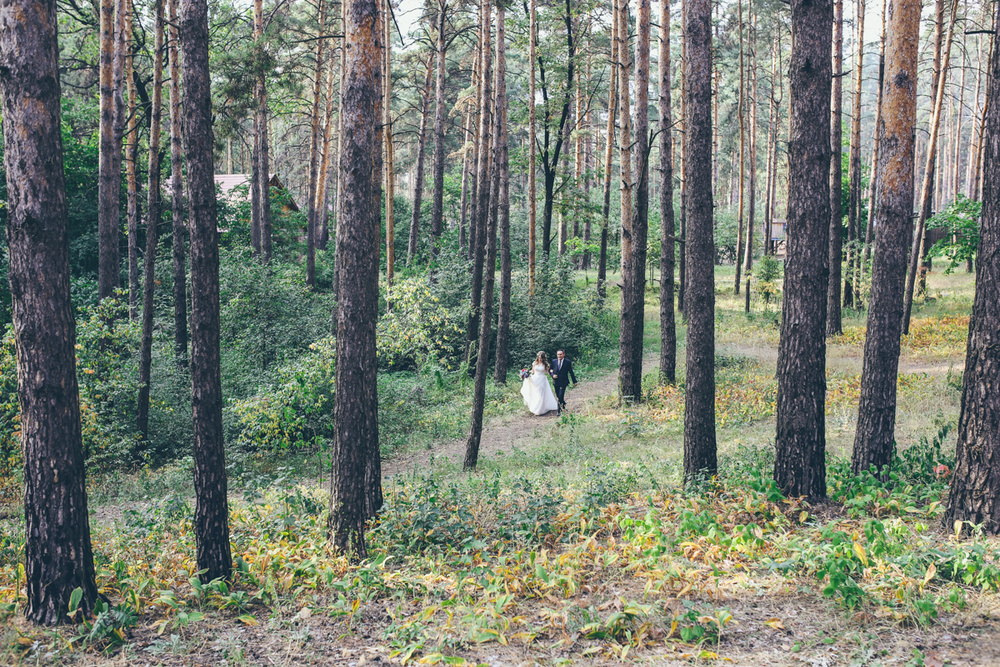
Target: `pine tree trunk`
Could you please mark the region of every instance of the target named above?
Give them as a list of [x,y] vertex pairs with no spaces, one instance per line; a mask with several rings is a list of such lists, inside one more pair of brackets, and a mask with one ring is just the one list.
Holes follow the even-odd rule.
[[784,277],[784,300],[777,368],[778,387],[775,480],[785,494],[816,499],[826,497],[825,434],[826,350],[826,303],[829,275],[829,240],[830,164],[831,68],[833,0],[793,0],[791,7],[793,44],[790,62],[790,120],[789,163],[788,248]]
[[[677,311],[685,315],[686,293],[688,284],[687,265],[688,252],[686,243],[688,230],[687,223],[688,201],[687,197],[688,169],[688,149],[690,145],[686,139],[681,140],[680,163],[680,239],[685,243],[684,250],[680,253],[678,270],[679,278],[679,285],[677,301]],[[688,59],[688,40],[684,31],[685,36],[682,40],[681,86],[680,124],[682,137],[686,137],[689,120],[687,87]],[[681,0],[682,30],[687,12],[686,4],[688,0]],[[714,207],[714,180],[712,186],[712,201]],[[714,237],[712,243],[712,254],[714,263]],[[712,390],[714,395],[714,379]],[[714,295],[712,303],[714,309]],[[710,35],[705,38],[710,40]]]
[[[537,215],[537,143],[536,86],[535,68],[537,57],[537,23],[536,0],[530,0],[529,19],[529,129],[528,147],[529,157],[528,188],[528,217],[529,251],[528,263],[529,279],[529,296],[533,298],[536,288]],[[600,278],[598,284],[598,290],[602,289]]]
[[834,0],[833,45],[833,72],[831,106],[831,157],[829,173],[830,213],[829,238],[829,281],[827,295],[827,305],[826,336],[834,336],[842,333],[843,228],[842,184],[842,107],[843,99],[841,74],[843,69],[843,0]]
[[471,165],[475,162],[472,158],[474,153],[474,137],[473,133],[474,115],[471,105],[467,105],[463,130],[463,151],[460,209],[459,230],[459,247],[460,253],[467,251],[468,240],[467,235],[469,199],[471,188],[471,181],[470,177]]
[[498,30],[497,95],[497,125],[500,127],[496,158],[499,184],[498,200],[495,207],[498,211],[500,266],[500,287],[499,310],[496,343],[496,356],[494,378],[495,384],[505,385],[508,371],[511,306],[512,274],[512,263],[510,243],[509,144],[508,129],[508,115],[506,91],[506,67],[503,42],[503,23],[505,12],[502,6],[498,11]]
[[385,191],[384,195],[385,207],[386,253],[386,271],[387,289],[391,289],[394,279],[395,257],[395,224],[394,217],[395,173],[393,139],[391,105],[391,92],[392,88],[391,73],[391,13],[390,0],[384,0],[384,15],[383,24],[385,33],[383,51],[384,72],[383,79],[384,101],[383,105],[384,123],[383,131],[385,150]]
[[[269,115],[266,73],[260,72],[256,87],[256,97],[257,107],[255,113],[257,128],[255,139],[257,148],[257,169],[258,177],[260,253],[263,265],[269,263],[273,250],[272,221],[270,201],[270,180]],[[256,4],[262,0],[255,0],[255,22],[259,15],[260,34],[263,35],[264,26],[262,6],[256,11]]]
[[607,258],[609,235],[610,203],[613,161],[613,156],[618,93],[617,89],[619,77],[618,68],[618,0],[613,0],[611,52],[609,78],[610,76],[607,122],[605,137],[606,141],[604,161],[604,185],[600,250],[598,268],[597,289],[600,299],[606,299]]
[[966,74],[968,67],[966,46],[963,32],[963,41],[961,50],[962,56],[962,62],[959,89],[959,96],[956,104],[953,108],[954,114],[954,122],[952,166],[950,189],[951,201],[955,201],[961,191],[961,137],[963,129],[966,82]]
[[674,309],[675,235],[673,200],[673,186],[671,84],[670,69],[671,65],[670,50],[670,0],[661,0],[659,54],[659,100],[660,144],[659,150],[660,186],[661,249],[660,262],[660,311],[661,345],[659,368],[659,384],[672,384],[676,382],[676,329]]
[[506,106],[505,84],[504,3],[497,4],[496,59],[496,96],[492,124],[492,160],[494,164],[490,167],[489,198],[484,203],[487,220],[480,237],[486,247],[486,269],[481,304],[481,324],[478,341],[471,427],[463,465],[464,470],[473,469],[477,466],[482,429],[485,400],[485,386],[488,373],[488,364],[492,327],[493,296],[496,270],[498,212],[500,192],[500,156],[504,140],[503,133],[504,128],[501,123],[502,107]]
[[111,297],[120,284],[119,231],[119,202],[121,167],[121,137],[120,128],[122,113],[121,87],[124,50],[120,45],[124,22],[124,2],[120,0],[100,0],[100,67],[99,71],[100,91],[99,156],[98,181],[98,225],[99,259],[98,297],[102,299]]
[[[1000,445],[1000,393],[996,389],[1000,381],[1000,303],[996,296],[996,287],[1000,282],[1000,145],[1000,115],[995,104],[987,113],[983,130],[984,138],[982,211],[976,282],[977,286],[969,330],[956,451],[956,464],[944,524],[949,529],[960,521],[981,526],[987,534],[1000,533],[1000,467],[997,449]],[[988,96],[994,100],[1000,98],[1000,54],[993,48],[989,64]]]
[[780,85],[778,61],[779,44],[777,31],[775,31],[772,45],[771,60],[771,86],[769,104],[765,190],[763,255],[769,255],[773,254],[772,244],[773,200],[774,183],[776,174],[777,149],[776,151],[777,137],[778,95],[776,88]]
[[318,179],[320,153],[319,140],[321,86],[324,57],[327,0],[318,0],[317,31],[313,77],[313,90],[310,119],[309,172],[309,197],[307,207],[307,223],[306,282],[309,287],[315,288],[315,252],[317,237],[317,221],[316,194],[319,186]]
[[443,232],[444,217],[443,206],[444,177],[446,156],[445,149],[445,123],[447,112],[445,103],[446,65],[446,44],[445,34],[448,6],[447,0],[439,0],[437,47],[437,70],[435,94],[434,149],[434,185],[431,222],[431,245],[432,257],[436,257],[440,250],[440,239]]
[[684,88],[684,135],[686,158],[686,201],[689,227],[685,239],[687,281],[684,287],[688,318],[686,353],[686,392],[684,426],[684,476],[690,480],[701,474],[710,475],[716,471],[715,392],[714,366],[715,358],[714,328],[715,314],[712,164],[711,150],[712,134],[712,71],[711,0],[685,0],[683,8],[683,27],[686,49],[683,66]]
[[878,185],[876,192],[879,230],[875,240],[871,294],[868,315],[857,429],[852,457],[852,470],[858,475],[873,466],[879,472],[890,464],[893,451],[898,361],[900,348],[907,246],[912,228],[914,152],[914,132],[916,120],[916,92],[918,72],[917,38],[919,34],[920,0],[889,0],[883,107],[883,123],[879,128],[880,157],[876,166]]
[[344,66],[342,155],[340,166],[343,199],[337,229],[337,287],[336,386],[351,387],[351,391],[337,391],[334,410],[335,425],[329,526],[332,544],[358,560],[366,558],[365,524],[382,506],[380,459],[378,445],[376,351],[375,334],[378,300],[379,241],[382,158],[382,21],[389,18],[380,15],[379,0],[347,0],[346,7]]
[[750,21],[750,51],[748,61],[750,69],[750,98],[748,103],[749,127],[749,158],[748,207],[746,239],[744,254],[745,304],[745,312],[749,314],[751,307],[750,282],[753,263],[753,242],[755,222],[757,170],[757,144],[756,140],[757,118],[757,94],[756,17],[756,13],[751,10]]
[[879,129],[882,117],[885,63],[886,27],[886,14],[889,0],[883,0],[882,19],[881,23],[882,27],[880,40],[878,77],[877,82],[878,86],[874,127],[873,147],[871,163],[868,201],[869,201],[868,217],[866,228],[864,253],[861,274],[865,275],[870,260],[874,231],[874,222],[877,205],[877,200],[876,196],[878,175],[877,165],[879,161],[880,149],[880,134]]
[[[470,262],[474,260],[477,234],[478,233],[476,212],[478,204],[478,170],[480,153],[482,148],[481,144],[480,125],[482,113],[480,103],[482,98],[483,82],[482,70],[483,66],[483,30],[478,31],[478,40],[473,70],[476,88],[475,98],[471,121],[472,153],[469,168],[470,190],[470,207],[468,237],[467,258]],[[482,15],[483,3],[480,1],[480,26],[483,21]]]
[[[592,238],[592,231],[593,213],[589,205],[591,201],[591,190],[594,170],[593,161],[593,148],[594,140],[593,136],[596,131],[592,123],[592,111],[589,100],[588,102],[581,128],[585,136],[584,143],[584,177],[582,199],[588,206],[584,212],[583,239],[584,248],[579,267],[588,271],[591,267],[592,255],[590,249]],[[592,63],[593,45],[591,41],[587,50],[587,62],[586,81],[592,81]]]
[[229,539],[227,483],[222,425],[222,406],[220,356],[219,260],[213,153],[212,107],[208,50],[209,40],[207,0],[181,0],[179,25],[183,83],[185,90],[184,133],[188,180],[192,287],[191,352],[192,404],[194,432],[194,481],[196,500],[194,527],[198,568],[206,570],[204,579],[229,578],[232,563]]
[[[483,46],[481,60],[482,93],[479,105],[480,120],[476,196],[472,219],[472,231],[471,238],[473,257],[470,309],[467,327],[466,360],[471,371],[479,365],[472,365],[478,350],[474,345],[480,336],[481,312],[487,226],[489,217],[492,158],[491,148],[492,108],[492,56],[490,28],[492,13],[490,0],[481,0],[482,23],[480,28]],[[494,273],[494,266],[490,265],[489,273]]]
[[737,240],[734,258],[734,295],[740,295],[741,270],[743,255],[745,203],[746,187],[746,165],[747,161],[746,152],[747,145],[746,108],[746,89],[745,76],[746,72],[745,61],[743,6],[742,0],[737,0],[738,16],[739,68],[740,68],[737,110],[739,126],[739,184],[737,226]]
[[972,129],[969,141],[969,160],[966,178],[966,196],[971,199],[977,199],[979,189],[974,187],[974,181],[978,176],[979,138],[982,129],[981,120],[984,116],[985,108],[982,104],[981,98],[983,75],[982,63],[983,59],[982,37],[977,34],[977,48],[976,89],[973,107]]
[[161,212],[160,159],[160,141],[163,79],[162,67],[164,44],[164,21],[163,0],[154,0],[155,26],[154,31],[153,74],[148,163],[146,239],[139,379],[139,391],[137,411],[137,429],[144,439],[148,437],[148,421],[150,400],[151,366],[154,313],[155,263],[158,239],[158,228]]
[[413,206],[408,241],[407,266],[412,265],[418,250],[420,220],[424,182],[424,159],[429,118],[430,100],[433,80],[435,57],[435,52],[429,52],[425,78],[424,93],[421,104],[421,120],[419,132],[416,161]]
[[[334,206],[335,222],[338,226],[343,213],[342,207],[343,197],[343,185],[341,165],[344,148],[344,98],[343,93],[346,77],[346,62],[347,40],[346,33],[348,5],[347,0],[341,0],[341,32],[340,40],[341,64],[339,76],[340,80],[340,92],[338,106],[338,128],[337,133],[338,143],[335,174],[335,184],[336,197]],[[339,267],[335,259],[334,276],[334,285],[339,284]],[[336,230],[333,236],[336,240]]]
[[87,618],[99,596],[96,586],[87,505],[75,352],[75,320],[70,294],[70,269],[66,195],[63,168],[56,1],[42,1],[4,6],[0,45],[0,84],[7,181],[7,244],[14,339],[16,348],[22,449],[24,462],[25,570],[26,618],[34,624],[53,625],[65,621],[72,592],[79,587],[83,594],[78,609]]
[[173,298],[174,302],[174,336],[175,358],[179,368],[186,368],[188,360],[187,283],[184,212],[182,143],[183,139],[180,94],[180,74],[178,24],[177,16],[178,0],[168,0],[168,50],[170,73],[170,127],[171,173],[170,184],[172,219]]
[[[856,38],[855,81],[852,98],[852,114],[849,156],[850,184],[848,206],[849,228],[854,229],[854,238],[859,241],[864,238],[861,220],[861,139],[861,109],[863,76],[865,0],[855,0],[856,9],[855,26]],[[851,282],[852,305],[858,306],[860,302],[860,249],[856,247],[850,254],[851,267],[847,277]]]
[[902,334],[908,336],[915,283],[925,252],[925,228],[932,209],[932,199],[938,143],[937,139],[940,128],[946,80],[957,13],[957,2],[952,4],[952,11],[943,48],[940,68],[937,79],[930,123],[930,131],[927,148],[923,182],[919,204],[919,215],[914,235],[908,270],[902,318]]
[[618,29],[619,80],[621,84],[619,88],[620,126],[621,138],[619,146],[620,178],[620,229],[622,234],[620,266],[623,283],[622,304],[626,302],[624,279],[625,267],[631,263],[631,244],[624,240],[626,231],[631,224],[633,203],[632,140],[630,97],[630,63],[631,59],[629,39],[629,0],[619,0]]
[[328,203],[330,196],[330,170],[331,154],[336,150],[331,148],[333,137],[334,98],[339,96],[336,91],[337,71],[336,61],[337,57],[337,48],[331,48],[331,55],[326,84],[326,106],[324,116],[324,125],[322,145],[322,154],[319,173],[316,205],[317,211],[317,236],[316,243],[317,249],[325,250],[327,246],[329,237],[329,210]]
[[128,251],[129,285],[129,319],[135,321],[138,317],[139,280],[138,275],[138,220],[140,216],[138,202],[137,165],[138,157],[138,119],[136,111],[136,89],[133,76],[132,35],[132,12],[128,11],[125,19],[126,41],[128,52],[125,62],[125,84],[127,95],[126,164]]
[[[642,371],[645,277],[647,246],[649,198],[648,158],[650,150],[648,119],[648,106],[651,18],[650,0],[638,0],[637,13],[637,33],[635,57],[636,86],[635,143],[635,205],[629,224],[622,227],[622,251],[623,257],[619,384],[620,397],[623,401],[635,403],[642,400]],[[623,110],[627,102],[627,94],[623,99]]]

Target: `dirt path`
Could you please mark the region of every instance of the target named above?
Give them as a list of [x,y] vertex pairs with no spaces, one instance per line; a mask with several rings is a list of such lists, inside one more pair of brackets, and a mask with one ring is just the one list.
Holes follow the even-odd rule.
[[[536,437],[546,430],[553,428],[560,421],[555,410],[539,417],[522,410],[519,414],[500,417],[489,420],[484,426],[480,447],[480,457],[487,457],[499,451],[509,451],[514,444],[528,437]],[[446,459],[459,464],[464,458],[467,439],[463,437],[436,444],[432,447],[403,453],[382,463],[382,474],[385,479],[397,474],[430,468],[432,460],[439,461]],[[582,379],[576,388],[569,388],[566,395],[568,412],[586,415],[592,410],[597,399],[616,392],[618,383],[618,371],[593,379]],[[644,368],[649,369],[650,357],[644,360]]]

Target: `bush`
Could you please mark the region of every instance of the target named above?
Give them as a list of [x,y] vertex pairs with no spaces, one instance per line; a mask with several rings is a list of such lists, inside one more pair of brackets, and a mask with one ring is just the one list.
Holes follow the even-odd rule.
[[464,329],[460,325],[461,311],[441,307],[440,299],[432,292],[423,278],[407,278],[396,281],[386,297],[387,311],[379,320],[377,326],[377,359],[380,368],[391,370],[414,370],[429,362],[437,362],[449,369],[457,367],[460,363],[465,339]]
[[238,419],[237,447],[244,452],[278,452],[292,449],[320,446],[333,435],[333,415],[335,388],[335,341],[327,338],[311,346],[309,352],[279,371],[277,382],[270,388],[249,398],[234,402],[231,409]]
[[224,394],[228,397],[244,397],[254,392],[273,370],[291,362],[307,350],[312,343],[332,334],[333,295],[311,291],[305,284],[301,266],[274,260],[264,267],[245,250],[222,253],[220,276],[222,371]]
[[[138,353],[140,329],[138,324],[127,319],[127,304],[117,299],[106,299],[93,309],[85,309],[83,319],[77,324],[77,373],[79,388],[83,449],[88,471],[102,472],[117,468],[136,466],[146,460],[147,452],[135,426],[138,389]],[[5,482],[0,495],[15,496],[20,493],[23,472],[15,347],[12,329],[8,328],[0,345],[0,475]]]
[[515,274],[512,291],[510,333],[510,358],[519,362],[531,361],[539,350],[545,350],[552,357],[557,349],[563,349],[572,359],[584,350],[599,351],[615,344],[618,331],[618,315],[597,302],[596,291],[585,292],[574,285],[572,266],[564,259],[552,258],[548,263],[541,261],[538,266],[536,292],[533,299],[529,296],[526,274]]

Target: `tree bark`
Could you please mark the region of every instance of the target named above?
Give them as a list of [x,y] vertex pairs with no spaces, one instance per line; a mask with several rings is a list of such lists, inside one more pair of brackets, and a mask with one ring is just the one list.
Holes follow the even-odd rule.
[[496,344],[496,355],[494,379],[495,384],[505,385],[508,371],[512,280],[512,263],[510,243],[509,146],[508,127],[508,115],[505,78],[506,74],[503,39],[503,23],[505,12],[501,7],[498,12],[498,42],[500,53],[497,66],[497,123],[500,128],[496,157],[499,183],[499,199],[496,204],[499,218],[500,286],[499,311]]
[[613,0],[611,51],[609,73],[610,77],[607,122],[605,137],[606,141],[604,161],[604,185],[600,249],[598,267],[597,288],[600,299],[606,298],[607,258],[609,235],[610,201],[615,135],[615,122],[617,109],[618,65],[618,0]]
[[862,276],[867,271],[867,267],[870,260],[874,231],[874,222],[877,205],[876,197],[878,174],[877,166],[879,161],[880,151],[880,134],[878,130],[882,117],[885,63],[886,27],[886,14],[889,0],[883,0],[880,43],[879,54],[878,85],[871,166],[871,173],[869,187],[869,205],[862,270]]
[[763,254],[768,255],[773,254],[771,239],[772,235],[773,209],[773,193],[776,176],[778,115],[779,110],[780,70],[778,64],[780,45],[778,39],[778,31],[776,30],[773,38],[771,58],[771,89],[769,95],[769,107],[767,149],[767,159],[765,185],[765,193]]
[[463,466],[465,470],[474,469],[477,465],[482,430],[485,401],[485,387],[488,370],[489,351],[492,332],[493,295],[495,282],[497,246],[498,206],[500,195],[500,161],[502,149],[504,127],[501,122],[502,108],[506,106],[504,24],[505,14],[504,3],[497,3],[496,58],[495,82],[496,96],[492,124],[492,159],[494,163],[490,171],[489,198],[486,204],[487,222],[482,231],[481,238],[486,246],[486,269],[481,306],[481,325],[479,333],[471,426]]
[[882,123],[879,127],[880,157],[876,166],[878,182],[877,198],[878,230],[875,241],[871,295],[868,316],[857,429],[852,457],[852,469],[857,475],[874,466],[878,473],[891,464],[896,408],[897,374],[903,309],[904,283],[907,246],[912,228],[916,94],[918,71],[917,45],[919,32],[920,0],[889,0]]
[[[544,180],[544,196],[542,221],[543,235],[543,253],[547,259],[551,248],[552,219],[556,187],[555,187],[562,150],[569,136],[569,121],[571,113],[575,74],[576,53],[572,15],[573,11],[573,0],[564,0],[563,18],[567,37],[567,61],[566,72],[567,76],[558,125],[553,129],[553,117],[545,68],[541,57],[539,57],[540,75],[543,99],[544,117],[543,141],[541,147],[542,165]],[[555,134],[554,146],[550,139]]]
[[434,185],[431,222],[431,243],[432,257],[436,257],[440,249],[440,239],[443,232],[443,200],[445,161],[445,122],[447,111],[445,107],[446,59],[446,45],[445,34],[448,5],[447,0],[439,0],[437,48],[437,70],[435,94],[434,153]]
[[737,240],[734,261],[734,294],[738,296],[740,292],[741,272],[743,253],[746,182],[746,150],[747,146],[746,109],[746,77],[744,35],[743,4],[742,0],[737,0],[738,16],[739,67],[739,86],[737,108],[739,127],[739,183],[737,229]]
[[317,211],[317,232],[316,245],[317,249],[326,250],[329,236],[329,213],[328,204],[330,189],[330,166],[332,149],[333,133],[334,99],[338,96],[335,89],[336,75],[336,48],[331,48],[331,55],[326,84],[326,104],[322,145],[322,157],[320,163],[318,182],[316,207]]
[[132,35],[132,12],[128,11],[125,18],[126,42],[128,52],[125,62],[125,85],[128,98],[127,103],[126,157],[127,206],[128,251],[129,289],[128,303],[130,320],[135,321],[138,317],[139,280],[138,273],[138,221],[140,216],[138,202],[137,168],[138,154],[138,120],[136,112],[136,89],[133,76]]
[[711,145],[712,139],[712,76],[711,0],[684,0],[683,25],[686,50],[683,66],[685,111],[686,177],[686,201],[689,227],[685,245],[687,279],[685,287],[688,322],[686,353],[686,392],[684,426],[684,475],[689,481],[699,475],[713,475],[717,467],[715,419],[714,336],[715,307],[712,169]]
[[98,193],[98,222],[99,264],[98,295],[100,299],[111,297],[120,284],[119,225],[119,203],[121,168],[121,124],[123,103],[121,99],[122,72],[124,55],[121,43],[124,24],[124,0],[100,0],[100,66],[99,70],[100,98]]
[[942,54],[940,70],[938,74],[930,125],[930,132],[927,146],[926,161],[919,205],[919,215],[913,241],[907,277],[902,318],[902,334],[908,336],[914,289],[918,271],[925,253],[925,226],[931,212],[937,148],[937,139],[940,127],[946,78],[949,65],[951,48],[957,13],[957,1],[952,6],[952,10]]
[[183,84],[186,91],[184,109],[184,133],[188,180],[191,245],[192,312],[191,363],[193,424],[194,428],[194,481],[196,500],[194,527],[198,568],[206,570],[205,579],[229,578],[232,563],[229,539],[227,483],[222,425],[222,404],[220,358],[219,256],[214,174],[212,111],[208,48],[209,40],[207,0],[181,0],[180,33]]
[[[863,75],[865,0],[855,0],[856,10],[855,24],[856,44],[855,80],[852,98],[852,109],[849,157],[849,170],[850,184],[848,206],[849,227],[854,230],[854,238],[858,241],[864,238],[861,222],[861,111]],[[849,264],[850,268],[847,278],[852,284],[850,290],[853,305],[858,306],[860,302],[860,248],[855,247],[850,254]]]
[[[478,231],[477,222],[478,190],[478,169],[482,138],[480,134],[480,124],[482,112],[480,105],[483,87],[483,31],[478,29],[476,55],[474,60],[473,75],[476,87],[475,100],[470,113],[470,131],[472,139],[471,159],[469,164],[470,196],[470,207],[467,255],[468,261],[473,261],[475,254],[476,240]],[[483,22],[483,3],[480,1],[480,27]]]
[[843,225],[842,186],[842,108],[843,98],[841,73],[843,69],[843,0],[834,0],[833,41],[833,71],[834,77],[832,83],[831,143],[831,157],[829,174],[830,214],[829,237],[829,279],[827,297],[827,305],[826,336],[834,336],[842,333],[842,299]]
[[335,429],[333,442],[329,530],[333,545],[361,561],[367,554],[364,532],[366,521],[373,518],[382,505],[380,456],[378,446],[376,350],[375,335],[378,299],[379,241],[382,158],[382,78],[381,55],[383,32],[378,0],[348,0],[345,4],[345,36],[341,157],[342,215],[337,227],[337,286],[336,387],[350,387],[351,391],[337,391],[334,409]]
[[[482,92],[479,105],[480,123],[479,131],[476,200],[473,210],[471,239],[473,258],[470,309],[467,328],[466,358],[469,368],[473,369],[474,354],[479,353],[474,347],[480,335],[484,263],[485,259],[487,224],[489,218],[492,157],[490,144],[492,123],[492,55],[490,29],[492,13],[490,0],[482,0],[481,5],[482,22],[481,27],[482,41],[481,66]],[[495,270],[491,264],[489,274]]]
[[[637,32],[635,58],[636,90],[635,129],[636,133],[635,170],[635,206],[628,224],[622,227],[622,250],[623,258],[619,382],[620,398],[626,402],[639,402],[642,398],[642,374],[645,274],[647,247],[649,196],[648,160],[650,149],[648,118],[648,105],[651,22],[651,0],[637,0]],[[627,92],[623,97],[623,110],[627,102]]]
[[188,360],[187,279],[185,252],[185,233],[183,197],[182,122],[180,91],[180,74],[178,24],[177,16],[178,0],[168,0],[168,50],[170,73],[170,123],[171,177],[170,182],[172,221],[172,240],[175,360],[179,368],[186,368]]
[[0,5],[0,84],[7,181],[7,242],[14,337],[17,359],[17,372],[24,473],[26,619],[35,624],[54,625],[64,621],[72,592],[79,587],[84,592],[78,607],[86,618],[98,599],[88,517],[78,389],[75,367],[75,320],[70,294],[70,270],[65,182],[63,170],[56,0]]
[[[686,294],[688,282],[687,265],[688,252],[686,242],[688,229],[687,224],[688,202],[687,195],[688,173],[688,148],[690,144],[686,139],[681,141],[680,160],[680,239],[685,243],[684,250],[680,253],[678,265],[679,285],[677,300],[677,310],[684,316],[685,312]],[[681,136],[686,138],[689,119],[687,88],[688,84],[687,74],[688,48],[688,40],[686,36],[686,31],[683,27],[687,10],[686,6],[687,0],[681,0],[682,26],[685,35],[681,47],[682,55],[681,74],[681,99],[680,112]],[[714,212],[714,190],[715,184],[713,180],[712,185],[712,199]],[[714,263],[714,237],[711,244]],[[711,304],[714,309],[714,296]],[[714,395],[714,378],[712,390]],[[712,136],[716,134],[713,129]]]
[[792,0],[792,46],[790,65],[790,106],[788,248],[784,278],[784,300],[777,366],[778,392],[775,480],[785,494],[817,499],[826,497],[825,434],[826,346],[826,303],[829,275],[829,242],[830,162],[831,72],[833,0]]
[[155,0],[153,9],[155,18],[154,29],[153,73],[148,162],[146,245],[144,268],[144,280],[139,375],[139,390],[137,412],[137,429],[144,439],[148,437],[148,421],[150,400],[151,366],[154,313],[155,263],[158,239],[158,227],[161,213],[160,156],[160,140],[163,78],[162,68],[164,44],[163,26],[164,20],[163,0]]
[[[273,250],[272,221],[270,203],[270,170],[268,109],[266,72],[261,71],[256,86],[256,105],[255,115],[257,129],[255,139],[257,150],[257,169],[258,177],[260,253],[262,263],[267,264],[270,260]],[[255,0],[255,27],[259,36],[263,41],[264,23],[262,0]]]
[[459,246],[460,254],[467,251],[468,241],[467,235],[468,207],[471,185],[470,171],[475,161],[473,157],[475,151],[474,146],[475,141],[473,131],[475,115],[471,105],[467,105],[463,127],[463,148],[461,192],[459,228]]
[[676,382],[676,329],[674,309],[675,237],[675,228],[673,204],[672,117],[671,105],[670,10],[670,0],[661,0],[659,54],[659,101],[660,145],[659,149],[661,238],[660,249],[660,311],[661,345],[659,368],[659,384],[672,384]]
[[[632,221],[633,197],[632,148],[632,137],[630,101],[630,64],[631,56],[629,46],[629,0],[619,0],[618,30],[619,50],[619,88],[620,126],[621,138],[619,148],[620,176],[620,226],[622,237],[620,248],[620,268],[623,283],[622,300],[623,306],[627,301],[625,278],[625,267],[631,264],[632,244],[625,238]],[[618,383],[622,389],[621,376]]]
[[386,271],[387,289],[391,289],[394,278],[395,256],[395,227],[394,214],[395,174],[391,106],[391,92],[392,88],[391,73],[391,9],[390,0],[384,0],[384,16],[383,23],[384,29],[383,62],[385,71],[383,77],[384,104],[383,102],[384,126],[383,131],[385,150],[385,191],[384,195],[385,207],[386,253]]
[[313,77],[313,90],[310,119],[309,176],[309,197],[307,207],[307,224],[306,283],[310,288],[315,288],[315,252],[317,237],[317,221],[316,194],[319,187],[318,178],[320,153],[319,142],[321,86],[324,56],[327,0],[317,0],[317,31]]
[[745,247],[744,252],[745,298],[745,312],[749,314],[751,303],[750,285],[753,262],[753,242],[755,222],[757,171],[757,99],[758,87],[757,83],[756,24],[756,13],[751,9],[750,17],[748,65],[750,69],[749,101],[748,102],[749,156],[748,209]]
[[[529,282],[529,296],[533,298],[536,288],[537,211],[537,143],[536,86],[535,66],[537,58],[537,21],[536,0],[530,0],[529,19],[529,114],[528,143],[529,161],[528,184],[528,212],[529,254],[528,260]],[[599,277],[598,287],[600,291],[601,285]]]
[[[983,167],[983,198],[975,296],[969,331],[956,452],[956,464],[944,524],[949,529],[959,521],[980,525],[989,535],[1000,532],[1000,466],[997,450],[1000,445],[1000,393],[996,389],[1000,381],[1000,302],[996,293],[1000,278],[1000,148],[1000,114],[995,104],[987,110],[983,130],[984,144]],[[1000,54],[993,48],[989,64],[988,97],[995,100],[1000,96]]]
[[424,93],[421,103],[421,120],[419,132],[416,161],[413,206],[408,242],[407,265],[411,265],[415,259],[418,249],[420,220],[424,182],[424,158],[426,145],[427,127],[429,120],[430,97],[433,81],[435,57],[435,52],[430,52],[428,58],[425,79]]

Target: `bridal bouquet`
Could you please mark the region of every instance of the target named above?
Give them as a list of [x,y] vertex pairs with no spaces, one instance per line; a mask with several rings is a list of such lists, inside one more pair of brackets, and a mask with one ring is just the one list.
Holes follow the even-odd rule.
[[526,368],[522,368],[520,371],[520,378],[523,380],[528,378],[531,374],[531,370]]

